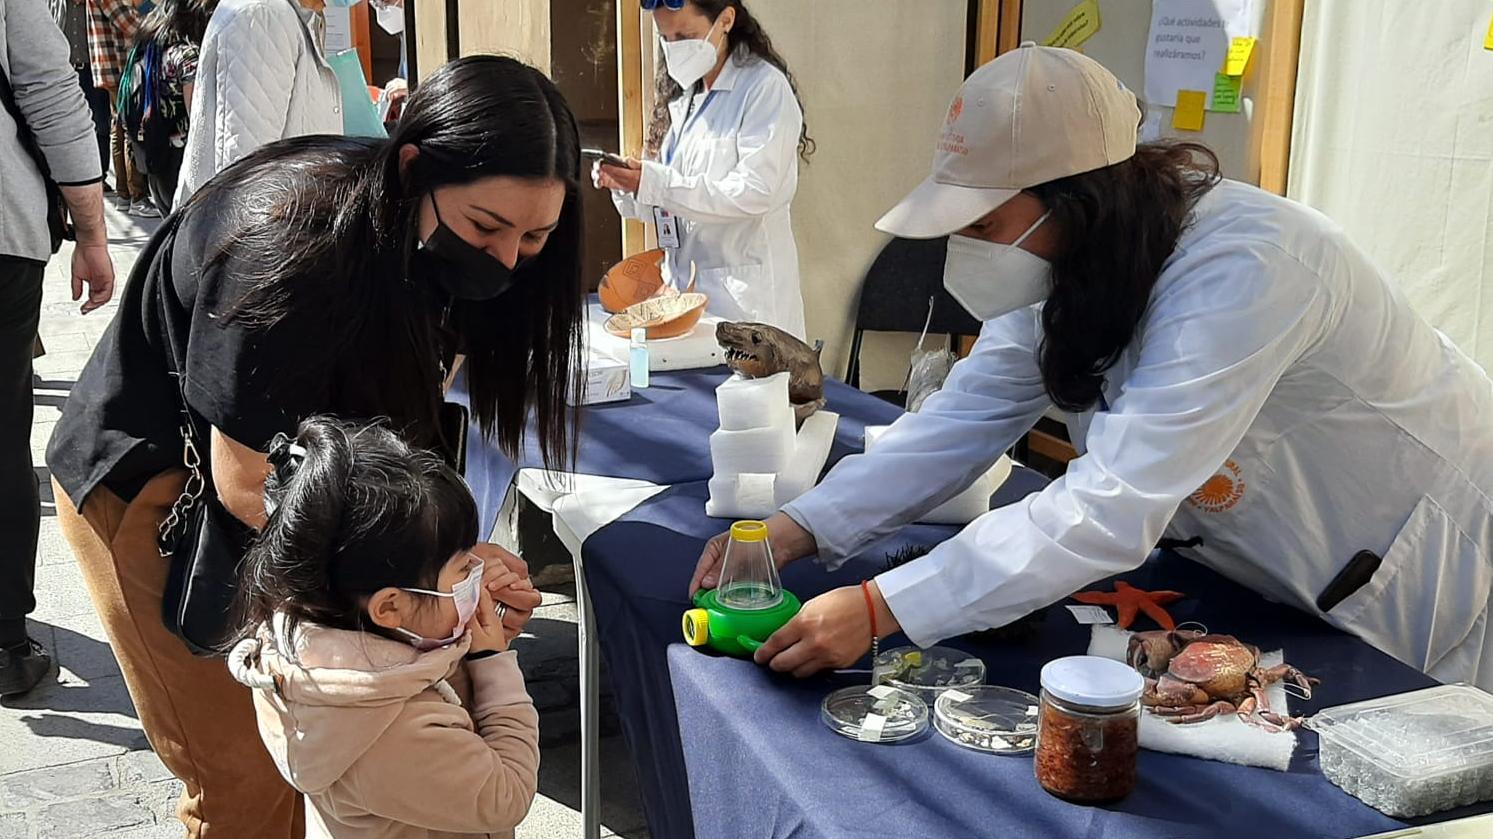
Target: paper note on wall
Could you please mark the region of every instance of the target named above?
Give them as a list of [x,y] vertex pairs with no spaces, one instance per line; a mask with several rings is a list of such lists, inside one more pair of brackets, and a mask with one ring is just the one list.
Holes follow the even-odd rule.
[[1084,0],[1075,6],[1043,42],[1043,46],[1077,49],[1099,31],[1101,23],[1099,6],[1097,0]]
[[1238,113],[1240,109],[1240,103],[1243,80],[1239,77],[1218,73],[1215,78],[1215,83],[1213,88],[1210,109],[1216,112],[1225,113]]
[[1213,88],[1216,74],[1224,65],[1232,38],[1252,36],[1254,0],[1155,0],[1145,62],[1145,98],[1151,105],[1174,106],[1179,90],[1208,91]]
[[1177,92],[1176,103],[1173,118],[1173,128],[1188,131],[1202,131],[1204,123],[1204,113],[1207,96],[1203,91],[1182,90]]
[[350,15],[350,9],[336,7],[329,5],[323,10],[324,28],[323,51],[325,55],[331,55],[354,48]]
[[1234,37],[1231,41],[1224,68],[1223,74],[1234,77],[1242,77],[1245,73],[1257,42],[1255,37]]

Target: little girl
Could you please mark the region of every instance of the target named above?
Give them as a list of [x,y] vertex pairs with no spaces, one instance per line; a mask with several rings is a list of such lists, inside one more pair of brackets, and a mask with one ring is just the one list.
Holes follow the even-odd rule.
[[[265,485],[268,524],[246,557],[244,575],[247,629],[228,662],[236,679],[253,688],[260,734],[284,778],[307,796],[307,837],[398,839],[510,835],[527,813],[536,791],[538,762],[537,716],[490,592],[519,582],[507,568],[488,569],[469,551],[479,539],[475,504],[462,479],[435,456],[412,449],[385,427],[354,427],[321,417],[302,423],[295,441],[279,438],[270,457],[276,468]],[[465,658],[474,696],[469,713],[446,680]]]

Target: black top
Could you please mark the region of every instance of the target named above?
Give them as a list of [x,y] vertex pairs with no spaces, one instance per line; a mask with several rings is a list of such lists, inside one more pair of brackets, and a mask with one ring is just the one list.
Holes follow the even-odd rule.
[[[386,416],[379,390],[386,377],[371,375],[356,355],[332,346],[328,324],[339,312],[295,306],[271,327],[252,326],[227,316],[245,292],[242,277],[252,276],[253,256],[231,246],[215,265],[209,260],[238,229],[240,200],[193,201],[161,227],[140,255],[124,289],[119,310],[73,388],[49,444],[46,461],[57,480],[77,507],[101,483],[128,501],[153,476],[183,465],[180,404],[183,391],[198,430],[210,425],[244,445],[264,452],[276,432],[293,433],[300,420],[315,414],[334,414],[350,420]],[[389,312],[394,318],[419,317],[440,318],[439,305],[401,282],[402,289],[390,289]],[[180,391],[172,374],[174,358],[185,358],[184,385]],[[430,359],[431,387],[439,387],[439,359]],[[252,182],[239,188],[246,193],[257,190]]]

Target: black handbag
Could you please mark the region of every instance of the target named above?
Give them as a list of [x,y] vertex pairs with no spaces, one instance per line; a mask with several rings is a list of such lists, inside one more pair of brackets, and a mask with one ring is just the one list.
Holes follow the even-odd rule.
[[[210,465],[205,464],[203,454],[210,451],[207,434],[195,422],[185,395],[185,357],[176,357],[177,346],[185,353],[185,342],[172,340],[170,318],[162,311],[161,318],[167,332],[167,357],[173,368],[170,373],[177,383],[184,468],[189,472],[187,484],[158,529],[158,550],[170,564],[162,601],[162,618],[166,628],[181,639],[193,654],[206,657],[225,656],[240,625],[239,599],[241,566],[255,532],[223,508],[210,484]],[[165,235],[174,235],[177,219],[171,219]]]
[[73,240],[75,236],[68,218],[60,187],[52,177],[49,165],[19,107],[6,73],[0,70],[0,101],[15,122],[17,138],[23,149],[35,162],[43,178],[47,201],[47,218],[51,242],[51,249],[54,254],[59,250],[63,240]]

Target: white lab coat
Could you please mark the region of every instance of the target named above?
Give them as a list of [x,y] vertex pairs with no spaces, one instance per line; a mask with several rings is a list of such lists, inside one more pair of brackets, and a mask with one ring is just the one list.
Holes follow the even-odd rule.
[[693,112],[686,122],[689,96],[681,96],[670,105],[673,123],[662,145],[659,161],[645,161],[637,196],[613,190],[614,202],[622,215],[652,224],[656,206],[677,216],[682,246],[669,252],[667,270],[673,284],[687,284],[691,260],[697,267],[698,290],[709,296],[708,311],[729,320],[765,322],[805,339],[806,335],[797,253],[789,210],[798,182],[797,146],[804,118],[786,76],[773,65],[748,54],[728,61],[710,91],[694,95]]
[[[1069,423],[1080,454],[1062,478],[1017,504],[990,512],[929,555],[877,577],[889,606],[910,637],[919,644],[1009,622],[1108,576],[1138,567],[1161,536],[1204,538],[1194,557],[1214,570],[1269,597],[1313,613],[1441,680],[1469,680],[1493,689],[1488,603],[1493,570],[1493,380],[1416,314],[1384,275],[1328,219],[1307,208],[1240,183],[1224,181],[1201,200],[1160,276],[1136,336],[1106,377],[1107,411],[1085,413]],[[1038,306],[987,323],[970,357],[958,363],[943,390],[885,434],[873,455],[848,458],[816,489],[786,509],[815,535],[824,558],[835,563],[951,497],[992,464],[1048,407],[1034,351],[1042,337]],[[1314,602],[1335,575],[1362,549],[1382,555],[1383,564],[1364,587],[1323,615]]]

